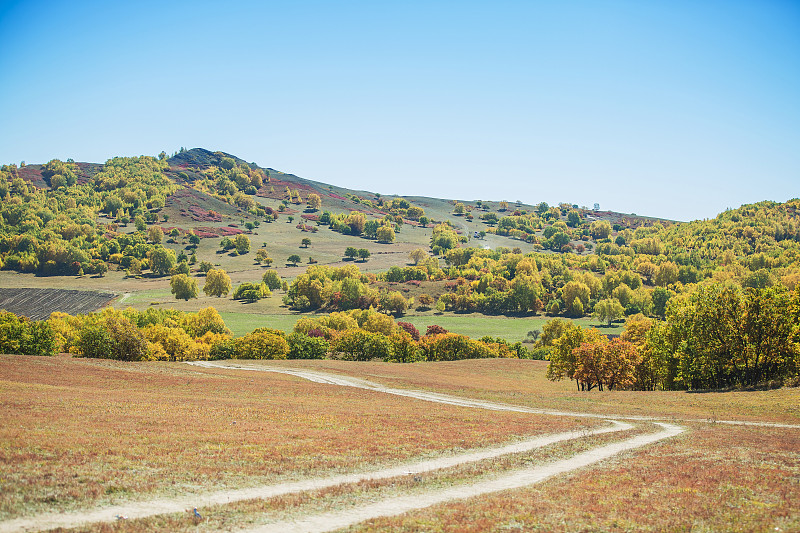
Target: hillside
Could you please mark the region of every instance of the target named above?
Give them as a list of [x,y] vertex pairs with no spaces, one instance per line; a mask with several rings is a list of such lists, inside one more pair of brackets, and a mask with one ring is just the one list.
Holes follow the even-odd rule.
[[[135,308],[166,304],[188,312],[209,304],[250,324],[244,315],[280,315],[370,307],[424,317],[469,313],[534,317],[546,315],[586,320],[613,303],[609,324],[626,315],[664,316],[667,300],[711,282],[761,288],[780,285],[792,290],[800,280],[798,202],[761,202],[723,213],[711,220],[679,223],[564,204],[554,206],[491,200],[466,200],[388,196],[375,192],[355,191],[249,163],[234,155],[197,148],[159,157],[114,158],[102,164],[54,160],[44,164],[0,168],[0,194],[6,199],[0,211],[0,280],[5,287],[74,288],[114,292]],[[277,273],[279,294],[249,302],[205,295],[178,301],[170,291],[171,276],[183,273],[202,285],[207,269],[224,270],[231,279],[231,292],[243,283],[258,283],[268,269]],[[350,297],[341,296],[342,278],[362,276]],[[542,328],[533,322],[520,333]]]
[[[10,352],[127,353],[99,332],[109,347],[99,351],[93,341],[98,321],[125,339],[142,338],[135,354],[117,357],[176,360],[239,357],[327,356],[404,361],[497,357],[550,357],[549,377],[574,379],[582,389],[625,387],[641,389],[708,388],[797,379],[796,352],[800,313],[800,201],[752,203],[709,220],[680,224],[574,206],[387,196],[344,189],[252,164],[225,153],[196,149],[157,157],[114,158],[101,165],[57,160],[20,169],[10,165],[0,168],[1,282],[17,309],[37,310],[38,288],[94,290],[85,300],[107,301],[109,291],[120,296],[112,304],[130,309],[76,317],[60,314],[30,325],[6,313],[1,318],[21,341],[3,348]],[[623,365],[610,373],[596,369],[593,357]],[[50,344],[33,340],[48,338],[48,328],[59,333]],[[70,307],[47,309],[74,312]]]

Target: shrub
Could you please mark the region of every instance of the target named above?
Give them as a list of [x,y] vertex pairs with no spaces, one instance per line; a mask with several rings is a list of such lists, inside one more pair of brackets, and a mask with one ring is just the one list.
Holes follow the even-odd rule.
[[409,363],[424,360],[423,354],[418,345],[409,334],[403,332],[393,334],[389,339],[392,344],[392,354],[386,359],[388,362]]
[[267,297],[271,296],[271,292],[265,283],[261,282],[262,283],[243,283],[234,291],[233,298],[235,300],[243,300],[252,302]]
[[434,325],[427,326],[426,332],[425,336],[430,336],[432,335],[445,334],[449,332],[444,328],[440,326],[434,324]]
[[244,359],[286,359],[290,349],[284,333],[282,331],[266,328],[260,328],[240,338],[235,340],[236,351],[233,358]]
[[[287,336],[289,347],[288,359],[324,359],[329,349],[329,344],[324,337],[307,335],[300,333],[293,333]],[[315,332],[320,330],[311,330]]]
[[413,324],[405,322],[397,322],[397,325],[409,334],[414,341],[419,341],[420,337],[419,331]]
[[466,359],[497,357],[498,353],[482,343],[471,339],[465,336],[452,333],[434,335],[427,335],[420,340],[420,347],[426,360],[431,361],[452,361]]
[[387,337],[379,333],[373,333],[360,329],[352,329],[344,332],[334,341],[333,346],[334,350],[341,353],[343,359],[357,361],[369,361],[373,359],[387,360],[392,354],[392,344]]
[[13,354],[49,356],[54,355],[56,346],[55,339],[55,334],[49,323],[31,321],[24,317],[18,317],[12,313],[0,311],[0,353]]

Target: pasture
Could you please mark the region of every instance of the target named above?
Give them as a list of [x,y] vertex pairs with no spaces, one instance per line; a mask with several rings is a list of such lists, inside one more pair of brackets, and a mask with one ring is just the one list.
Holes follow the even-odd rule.
[[[417,474],[347,482],[321,488],[201,505],[202,521],[180,510],[123,521],[82,525],[77,531],[159,531],[270,530],[270,524],[312,518],[322,513],[360,516],[369,507],[411,500],[424,507],[400,515],[368,519],[350,531],[633,530],[793,531],[800,528],[800,389],[708,393],[660,392],[576,392],[572,383],[546,381],[544,361],[478,360],[443,363],[390,364],[334,361],[221,362],[217,368],[158,363],[129,364],[110,361],[2,356],[0,363],[3,480],[0,507],[0,531],[10,531],[12,521],[56,511],[84,512],[143,501],[204,501],[201,495],[403,465],[414,460],[451,457],[472,449],[490,449],[528,437],[578,429],[583,436],[531,450]],[[656,420],[681,426],[683,433],[526,487],[491,492],[427,507],[419,503],[445,491],[479,485],[521,470],[539,468],[616,442],[657,432]],[[620,433],[590,434],[609,423],[606,419],[474,408],[470,401],[518,405],[520,410],[545,409],[614,417],[634,427]],[[434,403],[412,397],[432,393],[465,399],[465,405]],[[727,421],[774,422],[795,427],[730,425]],[[315,375],[340,379],[309,381]],[[377,385],[359,389],[363,379]],[[273,372],[299,370],[297,376]]]

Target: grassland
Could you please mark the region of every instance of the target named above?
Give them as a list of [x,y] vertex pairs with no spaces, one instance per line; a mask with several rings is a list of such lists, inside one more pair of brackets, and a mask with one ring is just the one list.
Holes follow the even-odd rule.
[[579,392],[573,383],[568,381],[552,382],[544,378],[548,362],[510,359],[428,363],[424,362],[407,365],[374,362],[355,366],[343,361],[277,361],[269,363],[278,366],[311,367],[367,379],[395,387],[435,391],[474,398],[532,407],[609,415],[648,416],[668,420],[698,419],[706,421],[716,421],[730,419],[800,424],[800,387],[769,390],[718,392],[644,391],[605,391]]
[[[178,364],[130,364],[107,361],[1,356],[0,361],[0,438],[3,468],[0,520],[53,509],[69,509],[208,490],[250,486],[363,468],[505,442],[514,437],[560,431],[583,423],[572,418],[486,411],[423,402],[357,389],[312,383],[281,374],[240,370],[204,369]],[[541,361],[489,360],[413,364],[359,363],[326,360],[247,362],[255,368],[305,368],[347,375],[399,388],[415,388],[534,407],[620,415],[649,415],[683,425],[688,430],[678,437],[607,460],[598,465],[527,488],[491,494],[363,523],[352,531],[595,531],[687,531],[794,531],[800,529],[800,428],[733,426],[714,422],[730,419],[800,424],[800,389],[695,394],[676,392],[575,392],[571,383],[546,381]],[[417,481],[413,476],[350,484],[332,488],[200,509],[208,520],[196,521],[181,513],[80,528],[76,531],[173,531],[233,529],[304,516],[325,510],[343,511],[399,495],[417,495],[422,501],[428,491],[483,479],[518,468],[543,464],[620,438],[603,435],[432,473]],[[634,432],[652,432],[651,424],[641,423]]]
[[427,404],[357,389],[320,385],[277,374],[201,370],[182,364],[127,364],[109,361],[13,356],[0,356],[0,462],[3,466],[0,520],[53,509],[64,510],[156,495],[167,495],[232,487],[241,487],[370,467],[467,448],[491,445],[516,437],[563,430],[575,425],[577,421],[512,413],[496,413],[446,406],[431,409]]

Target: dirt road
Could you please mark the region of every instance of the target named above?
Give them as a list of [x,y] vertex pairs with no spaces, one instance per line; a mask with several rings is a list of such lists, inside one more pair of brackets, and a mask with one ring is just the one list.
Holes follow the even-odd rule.
[[[355,378],[316,371],[255,366],[236,362],[191,362],[196,367],[235,370],[279,372],[322,384],[353,387],[425,401],[471,408],[609,420],[609,425],[592,430],[580,430],[533,438],[507,445],[423,461],[406,463],[392,468],[311,479],[252,488],[186,495],[178,498],[156,499],[70,513],[51,513],[0,522],[0,533],[22,532],[60,527],[67,528],[89,523],[114,521],[117,515],[131,519],[184,511],[188,509],[253,499],[262,499],[290,493],[320,489],[367,480],[378,480],[425,472],[532,450],[556,443],[600,434],[629,430],[634,426],[618,420],[653,421],[650,417],[630,416],[613,416],[532,408],[487,401],[476,400],[431,392],[393,388]],[[377,517],[393,515],[451,500],[526,486],[575,469],[582,468],[620,453],[680,434],[684,429],[674,425],[659,423],[663,430],[656,433],[641,435],[581,453],[570,458],[533,468],[513,472],[489,480],[432,491],[422,497],[418,495],[385,499],[342,512],[313,515],[296,522],[284,522],[264,525],[251,531],[328,531]],[[751,422],[746,424],[786,427],[799,427],[788,425]],[[735,421],[722,421],[734,424],[743,423]]]

